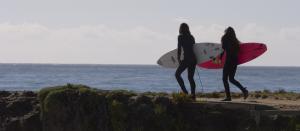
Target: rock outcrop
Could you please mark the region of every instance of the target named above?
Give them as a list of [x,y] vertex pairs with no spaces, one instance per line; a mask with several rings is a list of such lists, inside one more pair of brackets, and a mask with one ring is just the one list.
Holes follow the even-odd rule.
[[19,92],[13,92],[1,91],[0,94],[0,131],[41,131],[42,129],[40,118],[40,111],[39,102],[37,98],[37,94],[33,92],[29,91]]
[[0,91],[0,131],[156,131],[195,131],[199,130],[204,131],[279,131],[283,130],[290,131],[300,130],[300,115],[291,116],[287,116],[279,114],[265,115],[252,115],[260,111],[246,109],[225,108],[219,104],[211,104],[203,102],[192,102],[190,98],[181,94],[149,93],[141,93],[139,94],[127,91],[105,91],[93,89],[82,85],[73,85],[69,84],[64,86],[60,86],[42,89],[38,94],[34,92],[14,92]]

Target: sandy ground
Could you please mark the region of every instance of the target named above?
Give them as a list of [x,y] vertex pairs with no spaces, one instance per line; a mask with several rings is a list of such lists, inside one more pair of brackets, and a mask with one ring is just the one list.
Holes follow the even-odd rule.
[[224,103],[241,104],[247,104],[262,105],[266,105],[275,108],[277,110],[290,110],[299,111],[300,113],[300,100],[284,100],[266,99],[262,99],[248,98],[247,100],[239,99],[232,99],[232,101],[230,102],[224,102],[220,101],[223,99],[219,98],[197,98],[197,101],[212,102]]

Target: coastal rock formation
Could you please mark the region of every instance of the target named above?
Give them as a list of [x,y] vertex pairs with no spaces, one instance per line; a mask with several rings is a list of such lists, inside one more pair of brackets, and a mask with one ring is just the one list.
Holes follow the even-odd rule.
[[300,115],[284,115],[279,113],[275,113],[268,115],[263,115],[262,111],[268,111],[274,107],[262,106],[250,106],[254,108],[239,108],[245,105],[238,105],[236,109],[232,103],[192,102],[188,96],[181,94],[152,93],[150,92],[136,94],[134,92],[117,90],[115,91],[106,91],[93,89],[82,85],[69,85],[46,88],[42,89],[39,93],[31,92],[14,92],[0,91],[0,131],[155,131],[194,131],[198,130],[207,131],[279,131],[283,130],[288,131],[295,131],[300,129]]
[[43,131],[108,131],[108,117],[107,102],[105,96],[99,93],[99,95],[96,91],[85,86],[78,86],[68,85],[64,87],[58,87],[45,89],[40,92],[39,96],[41,103]]
[[13,92],[1,91],[0,94],[0,131],[41,131],[40,111],[38,110],[40,109],[39,104],[36,93],[29,91],[28,93],[27,91],[23,92]]

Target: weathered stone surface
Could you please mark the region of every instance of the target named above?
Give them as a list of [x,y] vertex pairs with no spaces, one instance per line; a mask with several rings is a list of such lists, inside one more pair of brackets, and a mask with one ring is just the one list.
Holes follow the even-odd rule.
[[199,130],[204,131],[281,131],[279,130],[293,131],[300,130],[300,115],[297,110],[289,111],[282,111],[267,105],[249,103],[208,101],[203,102],[192,102],[188,96],[173,94],[174,95],[150,93],[150,92],[138,94],[127,91],[108,91],[94,90],[84,85],[69,85],[47,88],[40,91],[38,97],[35,92],[0,92],[0,131],[195,131]]
[[108,131],[108,118],[107,105],[107,101],[104,95],[100,95],[95,91],[89,88],[81,86],[72,85],[68,85],[63,87],[50,90],[41,102],[42,106],[42,112],[43,130],[46,131]]
[[42,131],[40,118],[40,114],[38,101],[36,93],[34,96],[31,92],[30,95],[26,94],[25,95],[23,94],[27,92],[12,92],[0,98],[0,131]]

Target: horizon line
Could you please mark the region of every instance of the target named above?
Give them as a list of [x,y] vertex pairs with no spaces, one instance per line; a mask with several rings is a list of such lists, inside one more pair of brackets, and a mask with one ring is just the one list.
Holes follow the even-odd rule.
[[[5,64],[10,65],[8,64],[15,65],[13,64],[24,65],[121,65],[119,66],[124,65],[141,66],[160,66],[157,64],[129,64],[121,63],[123,64],[118,63],[113,64],[103,63],[33,63],[29,62],[19,63],[4,63],[0,62],[0,64],[4,65]],[[292,66],[286,65],[282,66],[278,65],[239,65],[239,67],[300,67],[300,66]]]

